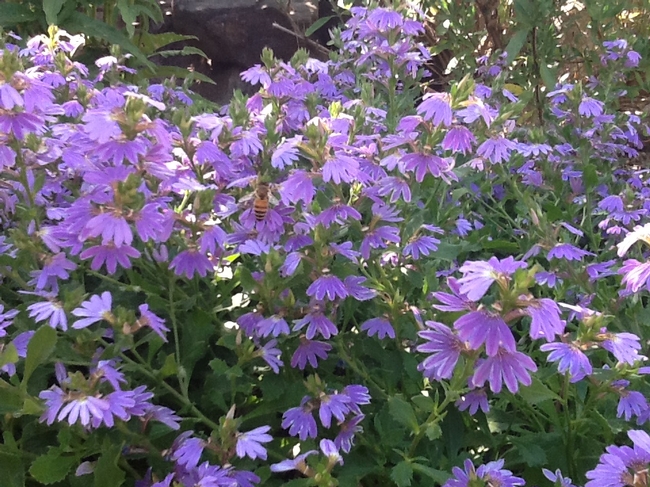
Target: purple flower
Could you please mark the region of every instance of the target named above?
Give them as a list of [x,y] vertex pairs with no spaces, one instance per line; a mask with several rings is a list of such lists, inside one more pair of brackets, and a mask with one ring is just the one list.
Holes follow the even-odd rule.
[[472,150],[472,146],[476,141],[476,139],[472,132],[465,126],[455,126],[449,130],[445,136],[441,144],[443,149],[466,154]]
[[380,226],[368,232],[362,242],[360,247],[361,255],[364,259],[368,260],[370,256],[370,249],[387,248],[387,244],[383,241],[392,242],[396,244],[400,242],[399,231],[397,228],[390,226]]
[[120,213],[114,212],[105,212],[93,217],[89,220],[81,234],[83,241],[89,237],[95,237],[102,236],[102,245],[107,245],[112,242],[116,247],[120,247],[125,244],[130,246],[133,240],[133,235],[130,227],[125,219]]
[[417,332],[419,336],[428,342],[417,346],[417,351],[432,354],[418,365],[418,370],[422,372],[425,377],[437,380],[448,379],[452,377],[456,365],[460,357],[460,355],[465,349],[463,342],[455,335],[451,329],[444,324],[432,321],[426,321],[425,323],[429,330]]
[[363,428],[359,424],[366,417],[362,414],[359,414],[347,420],[340,424],[340,429],[338,434],[334,440],[335,445],[341,450],[347,453],[349,453],[354,443],[354,436],[358,433],[362,432]]
[[489,160],[493,164],[499,164],[503,162],[507,162],[509,159],[511,151],[515,149],[516,145],[511,141],[501,136],[497,137],[493,137],[488,139],[479,146],[477,150],[477,154]]
[[284,460],[278,463],[270,465],[270,470],[273,472],[283,472],[293,470],[297,470],[301,472],[306,472],[309,467],[305,464],[305,460],[308,456],[318,453],[314,450],[311,450],[299,455],[295,459],[291,460]]
[[261,346],[257,352],[266,362],[277,375],[278,375],[280,367],[284,365],[282,360],[280,358],[281,354],[281,350],[276,347],[277,343],[277,340],[273,339]]
[[555,301],[546,298],[527,301],[531,304],[526,308],[526,312],[532,319],[530,331],[530,336],[534,339],[545,338],[547,342],[552,341],[556,335],[560,335],[564,332],[565,324],[560,318],[560,311]]
[[[627,422],[634,416],[641,418],[648,408],[648,404],[643,394],[637,391],[630,391],[622,389],[619,393],[620,395],[619,403],[617,409],[617,418],[624,417]],[[628,382],[626,381],[614,381],[617,382]]]
[[549,260],[554,259],[564,259],[568,261],[582,261],[582,258],[586,256],[594,256],[595,254],[578,248],[570,244],[558,244],[554,247],[548,251],[547,257]]
[[455,404],[461,412],[469,409],[470,415],[475,415],[479,408],[485,413],[489,413],[489,407],[487,395],[484,389],[477,389],[469,392],[457,400]]
[[328,353],[333,347],[329,344],[324,342],[307,340],[307,339],[301,337],[300,344],[293,354],[291,361],[291,366],[295,368],[296,366],[301,370],[305,369],[307,362],[314,368],[318,368],[318,357],[322,360],[327,359]]
[[458,318],[454,324],[454,329],[457,330],[459,338],[468,344],[471,349],[476,350],[485,343],[486,354],[491,357],[506,351],[513,354],[516,350],[516,343],[512,332],[508,326],[499,315],[493,315],[489,314],[484,311],[473,311]]
[[371,397],[366,387],[361,385],[356,384],[352,384],[343,388],[341,393],[349,397],[350,401],[349,407],[351,411],[357,414],[361,414],[361,409],[357,406],[370,404],[371,400]]
[[265,448],[260,444],[269,442],[273,439],[271,435],[267,434],[270,429],[270,426],[262,426],[248,432],[242,433],[238,433],[237,437],[236,450],[237,456],[240,458],[247,456],[252,459],[260,458],[263,460],[267,460],[267,453]]
[[436,128],[443,123],[447,127],[451,125],[453,116],[450,101],[450,95],[446,93],[431,93],[424,96],[422,103],[418,107],[416,112],[422,116],[424,120],[431,121]]
[[[606,448],[606,452],[600,457],[599,462],[595,469],[586,473],[586,477],[590,479],[585,485],[585,487],[622,487],[635,484],[635,478],[645,470],[650,462],[650,453],[642,446],[637,446],[636,441],[634,449],[627,446],[620,447],[613,445]],[[631,431],[627,433],[634,442],[637,437],[637,431]]]
[[597,117],[603,113],[604,103],[589,97],[584,97],[580,103],[578,110],[579,114],[583,116],[590,117]]
[[339,185],[342,181],[346,183],[351,183],[357,176],[359,169],[359,164],[355,158],[341,154],[337,154],[334,158],[327,161],[322,168],[323,182],[335,181],[333,182]]
[[367,331],[368,336],[373,336],[376,334],[379,339],[383,339],[387,336],[394,339],[396,335],[395,336],[395,332],[388,319],[384,318],[374,318],[365,321],[361,326],[361,331]]
[[524,354],[518,351],[510,352],[502,348],[495,355],[481,360],[477,363],[475,371],[471,381],[473,386],[480,387],[487,381],[490,383],[490,389],[495,393],[501,392],[504,381],[509,391],[514,394],[519,390],[519,383],[528,386],[533,382],[528,371],[536,372],[537,367],[531,358]]
[[280,272],[283,277],[287,277],[293,275],[297,269],[301,261],[302,255],[300,252],[292,252],[286,255],[285,261],[281,267]]
[[568,370],[570,378],[570,382],[577,382],[581,380],[586,376],[592,374],[593,370],[588,358],[582,351],[578,345],[573,343],[566,343],[556,342],[554,343],[543,344],[540,348],[541,351],[550,352],[547,358],[548,362],[558,362],[558,371],[564,375]]
[[195,273],[204,278],[209,272],[213,271],[214,266],[210,260],[196,248],[188,248],[177,255],[170,263],[169,268],[174,271],[176,275],[180,276],[185,275],[187,279],[192,279]]
[[332,440],[326,439],[322,439],[319,444],[320,448],[323,453],[328,459],[328,465],[332,466],[338,463],[338,464],[343,465],[343,459],[340,454],[336,445]]
[[636,293],[644,286],[650,291],[650,262],[642,263],[634,259],[629,259],[625,261],[623,266],[619,270],[619,274],[623,274],[622,284],[626,285],[625,291],[629,293]]
[[201,456],[206,444],[204,440],[191,437],[192,433],[191,431],[187,431],[178,436],[172,447],[173,452],[171,458],[180,466],[188,470],[196,468],[200,461]]
[[508,257],[502,260],[500,260],[495,257],[491,257],[487,262],[481,261],[467,261],[458,269],[465,275],[457,281],[460,286],[460,292],[466,295],[471,301],[477,301],[483,297],[491,285],[495,280],[507,278],[511,275],[518,269],[527,267],[526,262],[515,261],[513,257]]
[[472,300],[468,299],[467,295],[460,291],[460,285],[456,279],[452,277],[447,278],[447,285],[453,294],[450,294],[442,292],[436,292],[432,293],[432,296],[443,304],[439,305],[434,304],[433,307],[438,310],[451,312],[460,311],[467,311],[475,309],[475,304]]
[[[29,313],[29,317],[34,318],[35,322],[40,322],[49,319],[48,323],[50,327],[55,328],[60,327],[62,331],[67,331],[67,318],[61,302],[56,300],[50,300],[42,302],[35,303],[27,307]],[[0,324],[0,336],[2,336],[2,324]]]
[[107,269],[110,274],[115,274],[118,262],[124,268],[131,268],[131,263],[128,257],[135,258],[139,258],[141,254],[138,250],[130,246],[126,245],[117,248],[113,243],[107,245],[95,246],[81,252],[80,258],[83,259],[93,258],[91,265],[91,269],[97,271],[105,264]]
[[166,342],[168,341],[165,335],[170,330],[164,325],[165,321],[150,311],[147,304],[143,304],[138,307],[141,315],[138,323],[142,326],[147,326],[153,330],[157,334]]
[[320,399],[319,416],[324,427],[329,428],[331,425],[331,418],[334,417],[340,422],[344,421],[346,415],[350,410],[349,404],[351,401],[350,397],[344,394],[335,393],[330,395],[325,394],[321,395]]
[[452,167],[448,160],[432,154],[411,153],[403,156],[402,161],[404,164],[407,171],[415,172],[415,177],[417,182],[422,182],[427,174],[431,174],[435,177],[442,177],[448,173],[453,179],[455,177],[451,175]]
[[69,271],[75,270],[77,266],[74,263],[67,259],[64,253],[59,253],[52,256],[48,256],[45,261],[43,269],[34,273],[35,277],[37,275],[35,286],[38,291],[56,285],[56,278],[64,280],[69,278]]
[[572,484],[572,479],[564,476],[558,468],[554,473],[547,469],[542,468],[543,475],[550,481],[554,483],[556,487],[577,487]]
[[428,236],[419,236],[410,240],[408,244],[404,247],[403,252],[404,256],[412,255],[414,260],[418,260],[420,255],[428,256],[432,251],[436,251],[438,248],[438,244],[440,244],[440,240],[434,237]]
[[79,317],[85,317],[85,318],[78,320],[72,325],[73,328],[80,329],[87,327],[99,321],[104,319],[110,322],[113,320],[113,316],[111,312],[112,298],[110,292],[106,291],[99,296],[97,295],[91,296],[90,300],[82,302],[80,308],[77,308],[72,311],[72,315]]
[[293,330],[298,331],[308,324],[308,327],[306,333],[306,338],[310,340],[315,336],[317,332],[321,334],[323,338],[328,339],[332,336],[338,333],[336,326],[325,316],[321,310],[321,307],[317,305],[313,307],[312,311],[303,318],[296,321]]
[[308,438],[316,438],[317,432],[317,425],[312,414],[313,407],[309,396],[305,396],[302,400],[300,406],[289,409],[283,415],[282,428],[289,429],[289,434],[293,436],[298,436],[303,442]]
[[365,277],[357,276],[349,276],[344,279],[344,283],[347,290],[348,291],[348,295],[359,301],[365,301],[373,298],[378,294],[374,289],[370,289],[362,285],[367,280]]
[[601,343],[602,348],[612,353],[619,362],[623,362],[633,366],[637,361],[642,360],[643,356],[639,356],[638,352],[641,348],[640,340],[638,336],[630,333],[622,332],[624,333],[607,333],[605,336],[606,339]]
[[306,294],[309,296],[322,301],[327,296],[330,301],[334,301],[337,297],[343,299],[348,296],[348,292],[344,284],[337,276],[331,275],[324,275],[315,280],[307,289]]
[[104,419],[105,412],[111,408],[111,405],[104,399],[79,393],[73,396],[67,394],[56,385],[52,389],[40,392],[39,397],[45,401],[46,409],[39,421],[46,421],[49,426],[55,421],[53,420],[62,421],[66,420],[71,426],[79,421],[84,426],[88,427],[100,424]]
[[315,189],[310,174],[301,170],[299,170],[292,173],[280,187],[279,192],[283,203],[287,205],[291,204],[295,204],[302,200],[307,205],[311,204],[312,201],[315,194]]
[[464,463],[464,469],[457,467],[452,468],[453,476],[443,484],[443,487],[469,487],[475,483],[479,482],[486,485],[497,485],[501,487],[514,487],[526,485],[523,479],[513,476],[512,472],[502,468],[505,462],[503,459],[485,464],[476,469],[472,463],[468,458]]
[[273,315],[269,317],[258,321],[256,325],[258,335],[265,338],[271,335],[277,337],[282,334],[289,334],[290,330],[289,326],[283,316],[279,315]]
[[363,218],[361,215],[355,208],[339,203],[328,208],[319,214],[315,219],[315,223],[322,224],[325,228],[329,228],[334,223],[341,225],[347,220],[351,219],[359,221]]

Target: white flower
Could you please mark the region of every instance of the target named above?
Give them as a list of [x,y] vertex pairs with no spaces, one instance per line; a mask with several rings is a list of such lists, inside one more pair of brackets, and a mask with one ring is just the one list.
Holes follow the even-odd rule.
[[624,256],[632,245],[638,241],[641,240],[645,242],[650,245],[650,222],[642,226],[636,226],[633,231],[628,233],[622,242],[617,245],[618,249],[618,256],[620,257]]

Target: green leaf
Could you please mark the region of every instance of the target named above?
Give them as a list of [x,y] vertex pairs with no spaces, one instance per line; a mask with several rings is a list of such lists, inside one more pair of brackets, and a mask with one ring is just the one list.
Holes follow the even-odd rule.
[[55,347],[57,339],[57,332],[47,324],[38,329],[29,342],[27,349],[27,355],[25,361],[25,368],[22,382],[22,386],[25,387],[36,368],[47,360],[53,351]]
[[389,398],[388,402],[389,406],[389,411],[392,417],[399,423],[411,429],[411,431],[417,434],[419,430],[419,425],[412,405],[406,401],[401,396],[397,395]]
[[21,4],[0,2],[0,26],[12,28],[17,24],[37,21],[39,17],[39,12],[31,10],[28,3]]
[[390,476],[393,481],[400,487],[407,487],[411,485],[413,474],[413,470],[410,464],[406,461],[401,461],[393,468]]
[[508,53],[506,64],[508,65],[512,63],[513,61],[519,54],[526,42],[530,30],[529,26],[525,28],[520,30],[515,33],[510,40],[506,48],[506,52]]
[[557,76],[555,70],[550,68],[547,63],[543,58],[540,62],[540,75],[547,89],[550,91],[554,89],[557,82]]
[[561,400],[561,398],[554,392],[546,386],[537,378],[533,378],[532,384],[529,386],[520,388],[519,394],[529,405],[536,405],[544,401],[551,400]]
[[154,64],[147,60],[145,56],[131,40],[123,34],[120,30],[105,23],[90,17],[80,12],[73,12],[65,26],[69,33],[92,33],[92,36],[100,38],[109,43],[118,45],[130,53],[147,68],[154,70],[155,68]]
[[1,353],[0,351],[0,367],[12,363],[12,364],[18,362],[19,358],[15,347],[13,343],[9,343]]
[[9,386],[4,387],[0,387],[0,414],[15,413],[22,410],[23,403],[22,395],[17,387]]
[[118,467],[118,462],[121,456],[121,452],[122,446],[113,444],[106,440],[103,446],[103,453],[97,462],[94,472],[94,487],[118,487],[124,482],[125,476],[125,472]]
[[309,27],[305,32],[305,36],[309,37],[313,34],[323,26],[331,19],[335,17],[334,15],[324,17],[320,18]]
[[58,25],[58,15],[62,8],[66,0],[43,0],[43,10],[45,14],[48,25]]
[[593,164],[585,164],[583,171],[583,180],[585,184],[585,192],[587,193],[597,185],[599,180],[597,172]]
[[2,452],[0,452],[0,487],[22,487],[25,485],[24,468],[20,457]]
[[415,472],[419,473],[428,477],[434,481],[439,484],[445,484],[451,475],[447,472],[431,468],[427,466],[416,463],[412,463],[411,466]]
[[117,0],[116,5],[120,13],[125,25],[126,30],[130,38],[133,38],[135,31],[135,23],[137,20],[137,9],[135,5],[131,5],[128,0]]
[[548,463],[545,451],[543,449],[540,445],[540,442],[536,435],[527,435],[520,438],[511,437],[511,441],[516,446],[516,450],[529,467],[540,467],[545,465]]
[[425,433],[428,439],[432,441],[437,439],[441,437],[442,435],[442,430],[439,424],[435,423],[427,426]]
[[514,10],[516,19],[518,23],[526,26],[531,27],[535,26],[538,21],[538,10],[533,4],[530,0],[514,0]]
[[57,448],[50,448],[46,454],[36,459],[32,464],[29,470],[30,474],[39,482],[47,485],[64,480],[68,473],[71,467],[77,463],[77,458],[73,456],[62,456],[61,451]]

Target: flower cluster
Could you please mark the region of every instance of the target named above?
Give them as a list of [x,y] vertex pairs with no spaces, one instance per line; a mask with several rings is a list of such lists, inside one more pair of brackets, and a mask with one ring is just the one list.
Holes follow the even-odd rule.
[[[45,425],[77,431],[91,458],[98,447],[86,438],[107,428],[130,433],[129,446],[163,458],[170,469],[148,473],[141,487],[187,485],[250,487],[264,478],[257,466],[288,446],[295,458],[270,465],[275,474],[296,470],[319,485],[333,485],[332,474],[361,434],[377,435],[404,458],[392,474],[432,473],[416,462],[432,453],[423,438],[435,442],[448,403],[473,415],[490,414],[489,394],[519,393],[543,367],[545,380],[557,371],[565,377],[561,407],[584,396],[567,397],[570,384],[601,388],[594,394],[618,399],[618,417],[643,423],[650,419],[650,407],[635,379],[644,374],[641,336],[618,324],[640,305],[636,294],[650,287],[650,266],[635,242],[650,242],[647,170],[620,161],[638,156],[646,123],[637,113],[613,113],[612,102],[625,95],[597,82],[560,84],[538,103],[545,131],[519,123],[528,98],[508,83],[507,55],[482,59],[477,81],[466,78],[445,93],[421,92],[430,52],[418,41],[428,31],[412,7],[395,10],[354,6],[347,24],[334,34],[335,51],[328,62],[312,59],[302,50],[285,63],[265,50],[261,63],[242,73],[243,79],[260,88],[251,98],[236,95],[228,106],[212,111],[198,108],[180,88],[163,85],[138,86],[118,81],[131,70],[111,55],[90,68],[72,60],[83,39],[60,31],[19,44],[7,43],[0,57],[0,341],[1,368],[30,414],[39,406],[25,397],[36,386]],[[612,446],[590,479],[610,485],[611,468],[641,477],[647,441],[633,431],[634,451]],[[476,468],[469,459],[445,485],[460,487],[480,482],[512,486],[524,485],[499,459]],[[640,58],[623,40],[604,44],[603,70],[634,70]],[[168,427],[144,439],[133,432],[138,417],[144,434],[151,418]],[[56,361],[51,381],[29,379],[36,367],[45,368]],[[559,472],[544,471],[547,479],[566,487],[572,483]],[[41,326],[61,342],[45,343],[34,331]],[[390,400],[383,405],[377,396],[369,394],[370,383]],[[170,447],[169,429],[183,429]],[[305,378],[308,395],[304,395],[295,385]],[[625,290],[610,294],[620,276]],[[440,391],[428,381],[450,381]],[[241,423],[256,420],[253,429],[240,430]],[[89,460],[77,474],[93,471]],[[638,258],[617,262],[630,251]],[[444,275],[449,292],[439,286]]]

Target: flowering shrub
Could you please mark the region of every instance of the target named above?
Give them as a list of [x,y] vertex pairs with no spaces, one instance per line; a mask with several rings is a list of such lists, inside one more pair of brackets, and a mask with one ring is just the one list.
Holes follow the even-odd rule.
[[[504,485],[597,482],[607,485],[645,485],[650,439],[627,423],[644,424],[650,417],[642,346],[647,318],[643,296],[650,279],[638,240],[649,241],[646,170],[633,164],[647,127],[639,116],[611,109],[621,92],[613,73],[635,68],[637,57],[622,40],[604,44],[603,65],[611,81],[559,85],[549,96],[544,128],[527,126],[526,101],[507,90],[504,57],[480,71],[478,80],[463,79],[447,93],[421,93],[418,81],[429,53],[415,41],[423,26],[408,12],[353,7],[351,19],[335,40],[341,48],[327,64],[298,53],[290,62],[276,61],[271,54],[241,76],[261,89],[249,99],[237,95],[220,113],[197,113],[185,93],[161,84],[142,88],[120,84],[118,59],[99,59],[96,77],[71,57],[82,40],[59,32],[55,38],[33,38],[24,49],[8,42],[0,59],[0,272],[1,406],[4,413],[0,464],[11,485],[85,482],[92,475],[96,485],[172,486],[333,485]],[[627,430],[635,448],[610,446],[598,465],[598,456]]]

